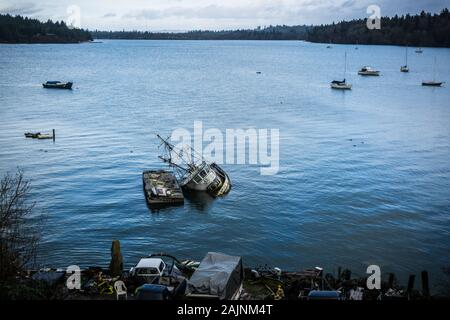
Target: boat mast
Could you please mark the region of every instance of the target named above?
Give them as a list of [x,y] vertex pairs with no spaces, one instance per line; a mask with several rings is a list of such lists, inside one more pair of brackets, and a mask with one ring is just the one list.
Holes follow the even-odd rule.
[[437,81],[436,80],[436,55],[434,58],[433,76],[433,82]]
[[186,165],[187,165],[190,170],[194,170],[195,166],[191,163],[187,162],[184,158],[179,152],[175,150],[175,146],[162,137],[158,134],[157,135],[157,136],[161,141],[165,148],[168,154],[169,158],[158,157],[170,165],[182,170],[187,171],[189,170],[177,164],[172,161],[172,152]]
[[347,60],[347,51],[345,51],[345,55],[344,70],[344,80],[345,82],[346,74]]
[[405,66],[409,65],[408,64],[408,46],[406,46],[405,55]]

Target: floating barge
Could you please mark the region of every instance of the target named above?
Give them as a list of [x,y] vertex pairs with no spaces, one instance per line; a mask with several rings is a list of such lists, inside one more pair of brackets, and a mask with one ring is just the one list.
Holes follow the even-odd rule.
[[166,206],[184,205],[184,197],[181,189],[176,179],[172,173],[164,170],[149,170],[143,172],[143,185],[145,197],[149,207],[154,208]]

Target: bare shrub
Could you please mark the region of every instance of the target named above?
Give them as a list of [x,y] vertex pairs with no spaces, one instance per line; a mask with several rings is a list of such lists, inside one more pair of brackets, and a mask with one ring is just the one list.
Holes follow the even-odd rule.
[[36,251],[40,238],[38,231],[33,225],[30,220],[35,204],[30,201],[30,181],[25,179],[23,171],[19,169],[15,174],[8,173],[0,180],[0,281],[7,281],[22,271],[28,266],[34,263],[36,256]]

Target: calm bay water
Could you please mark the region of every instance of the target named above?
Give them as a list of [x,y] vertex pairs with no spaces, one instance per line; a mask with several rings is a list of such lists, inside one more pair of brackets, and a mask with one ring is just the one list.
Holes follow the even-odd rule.
[[[396,272],[403,282],[409,274],[428,270],[435,288],[446,278],[441,268],[449,267],[450,231],[450,87],[424,88],[419,83],[433,77],[433,60],[437,56],[439,80],[450,82],[450,50],[426,48],[421,55],[409,51],[410,74],[399,73],[399,68],[404,62],[404,48],[392,46],[332,46],[299,42],[207,41],[105,41],[101,43],[70,45],[0,45],[0,175],[21,166],[32,181],[34,199],[46,218],[39,260],[45,266],[107,265],[111,240],[120,239],[126,266],[132,266],[142,255],[163,250],[182,258],[201,259],[209,250],[244,256],[244,263],[252,265],[268,263],[286,269],[298,269],[320,265],[329,273],[344,265],[362,276],[368,264],[379,264],[383,272]],[[280,172],[273,176],[261,176],[257,165],[223,165],[234,183],[231,193],[222,200],[192,199],[182,207],[165,209],[153,214],[147,209],[142,189],[141,173],[144,169],[161,168],[156,132],[167,135],[180,126],[192,131],[194,120],[203,121],[204,128],[280,128]],[[331,91],[329,81],[342,78],[344,51],[349,53],[347,79],[354,87],[351,92]],[[40,84],[47,80],[74,80],[74,91],[44,90]],[[56,128],[57,142],[24,139],[24,131],[47,131]],[[380,77],[361,78],[355,72],[366,63],[382,71]]]

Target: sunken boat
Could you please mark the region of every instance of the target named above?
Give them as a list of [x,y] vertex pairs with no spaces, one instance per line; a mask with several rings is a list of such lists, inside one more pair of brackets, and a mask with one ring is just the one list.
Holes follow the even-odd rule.
[[215,197],[225,196],[231,189],[231,181],[228,175],[220,166],[213,162],[208,162],[192,148],[190,146],[176,147],[167,140],[163,138],[159,135],[156,136],[161,140],[161,144],[164,148],[164,156],[158,157],[169,165],[173,170],[180,186],[187,191],[202,192],[206,192]]
[[172,173],[164,170],[149,170],[143,172],[143,183],[144,191],[147,203],[151,208],[156,208],[170,206],[183,205],[184,201],[184,197],[181,189],[176,179]]
[[48,82],[42,84],[44,88],[55,89],[72,89],[72,87],[73,83],[71,82],[50,81],[46,81]]

